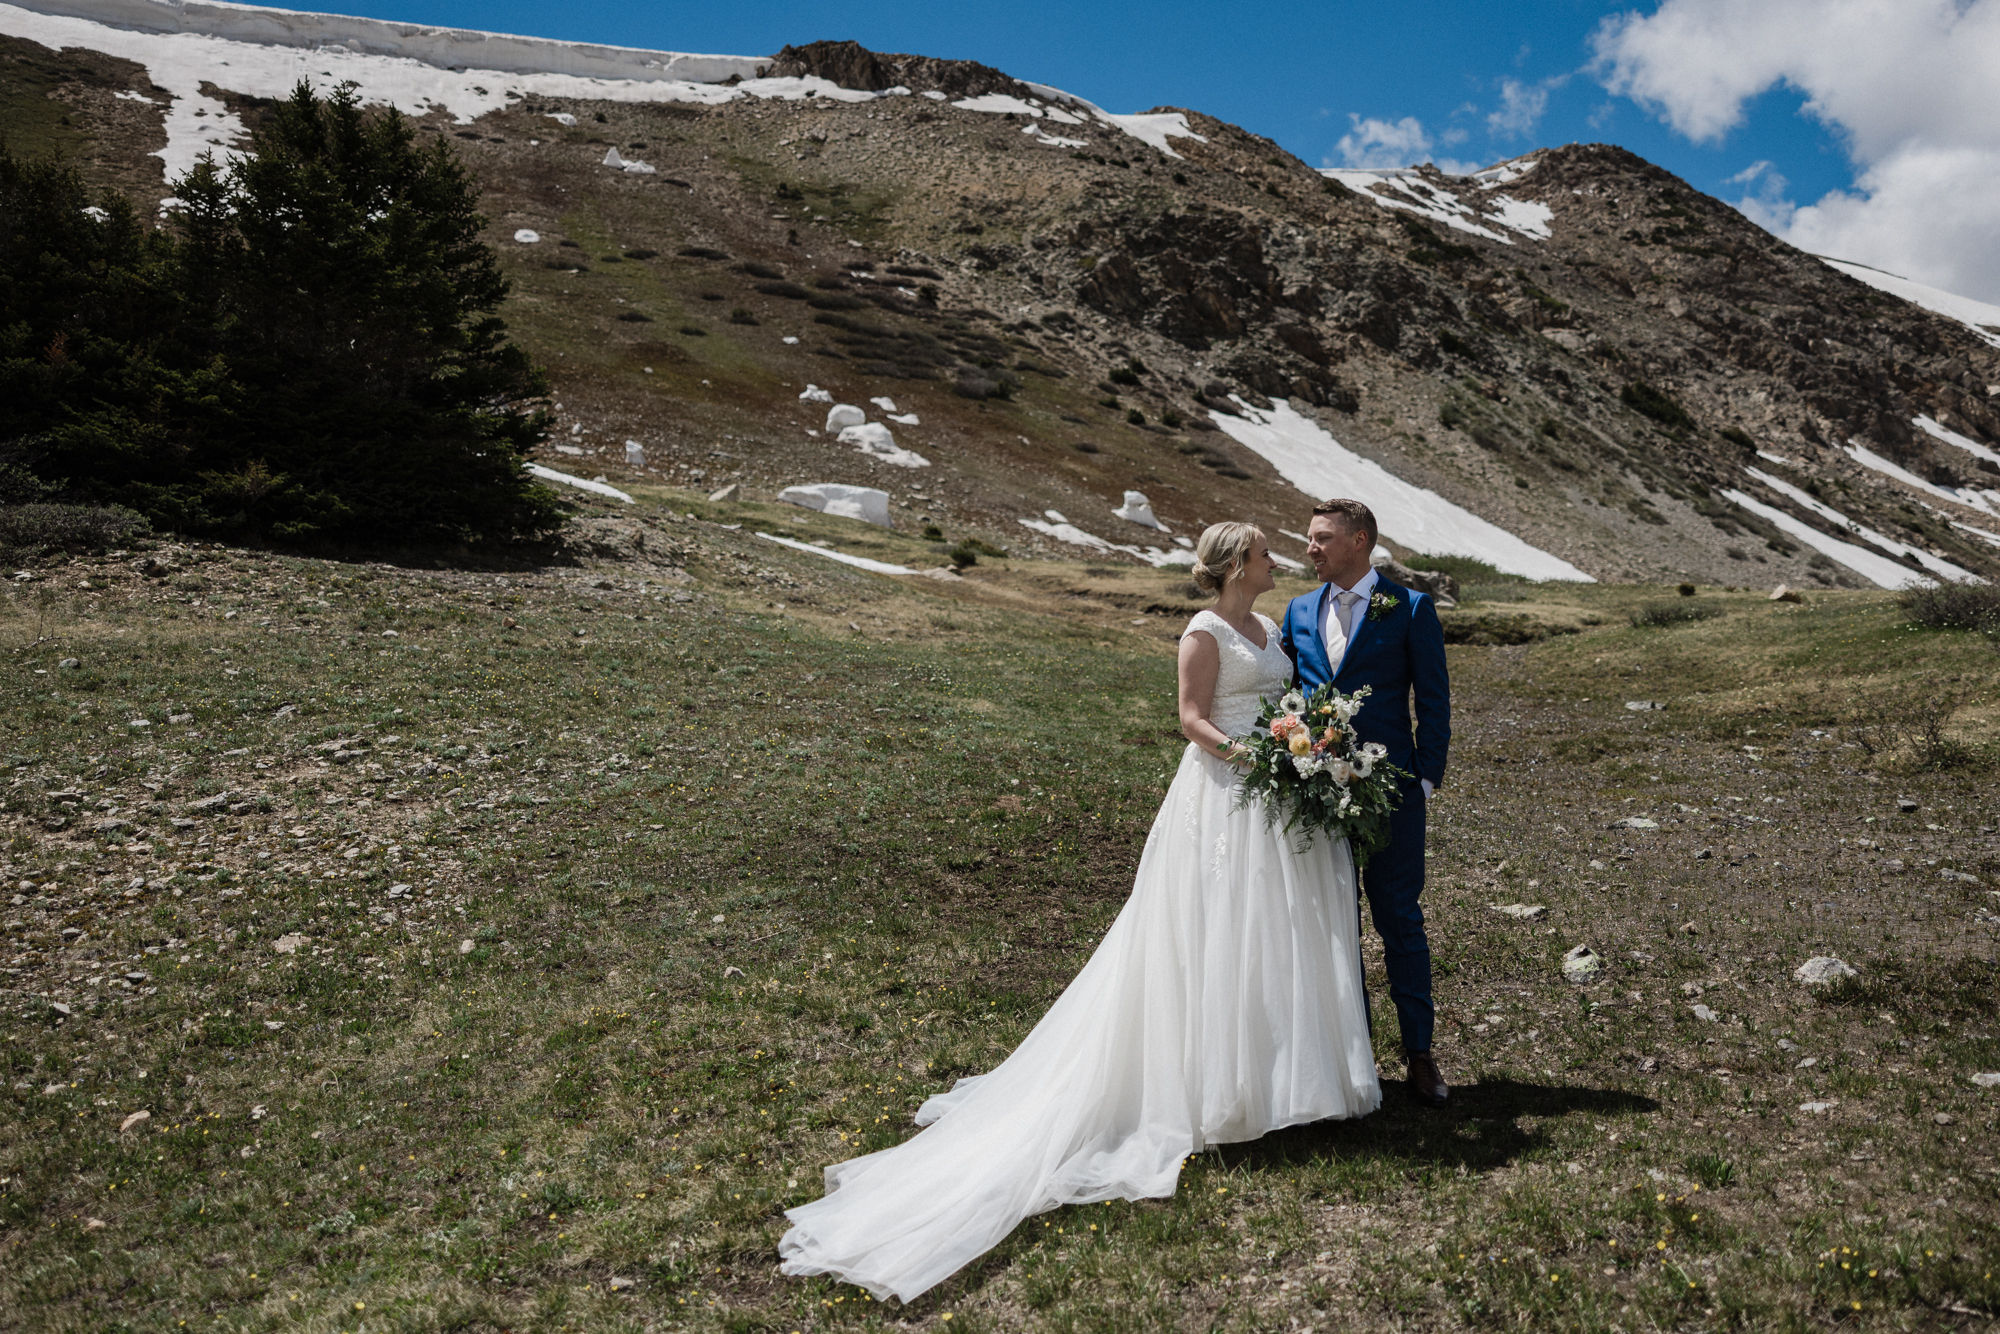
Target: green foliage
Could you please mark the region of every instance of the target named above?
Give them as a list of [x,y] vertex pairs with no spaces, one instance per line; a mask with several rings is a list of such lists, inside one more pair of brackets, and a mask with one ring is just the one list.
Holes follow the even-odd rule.
[[1672,430],[1683,431],[1695,429],[1694,419],[1670,395],[1643,381],[1627,383],[1620,391],[1620,399],[1626,406]]
[[1674,604],[1652,604],[1630,613],[1630,622],[1636,628],[1660,628],[1703,620],[1719,614],[1719,608],[1702,604],[1685,602]]
[[525,477],[524,454],[544,432],[543,381],[494,314],[507,292],[492,252],[480,240],[475,186],[442,140],[423,149],[398,113],[364,114],[350,86],[322,98],[303,82],[254,135],[250,155],[222,169],[206,158],[172,186],[182,206],[163,228],[149,228],[114,194],[91,200],[75,167],[51,157],[24,163],[0,150],[0,456],[66,500],[127,506],[163,528],[306,541],[468,541],[543,536],[561,521],[555,499]]
[[1992,585],[1949,582],[1931,586],[1906,589],[1898,596],[1898,602],[1913,622],[1932,629],[1973,631],[1991,636],[2000,635],[2000,589]]
[[131,541],[145,533],[148,526],[144,518],[133,511],[115,506],[104,507],[41,502],[0,506],[0,556],[9,561],[32,558],[52,551],[99,551]]

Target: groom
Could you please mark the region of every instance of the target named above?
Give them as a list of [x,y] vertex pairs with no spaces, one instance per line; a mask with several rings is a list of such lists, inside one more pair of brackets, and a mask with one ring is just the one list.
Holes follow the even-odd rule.
[[1308,530],[1308,557],[1324,585],[1289,602],[1281,631],[1281,643],[1294,663],[1297,686],[1308,693],[1330,680],[1343,693],[1372,688],[1353,725],[1361,741],[1385,745],[1387,762],[1410,774],[1390,823],[1390,843],[1370,860],[1361,878],[1375,926],[1383,941],[1390,994],[1397,1011],[1412,1094],[1426,1106],[1444,1106],[1449,1090],[1431,1054],[1434,1018],[1430,956],[1419,899],[1424,884],[1426,804],[1444,776],[1450,732],[1450,702],[1442,628],[1430,597],[1384,580],[1370,565],[1379,532],[1372,512],[1358,500],[1335,499],[1316,504]]

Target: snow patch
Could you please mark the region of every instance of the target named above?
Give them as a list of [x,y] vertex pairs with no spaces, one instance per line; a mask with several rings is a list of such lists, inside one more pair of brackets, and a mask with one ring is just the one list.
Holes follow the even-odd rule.
[[890,526],[888,494],[880,489],[833,483],[793,485],[782,490],[776,498],[780,502],[818,511],[837,517],[853,518],[883,527]]
[[532,462],[527,465],[527,471],[539,479],[571,487],[618,500],[628,504],[633,503],[633,496],[602,481],[586,479],[562,472]]
[[1027,519],[1018,520],[1022,525],[1064,543],[1099,552],[1126,554],[1156,567],[1181,566],[1193,567],[1195,556],[1190,550],[1163,550],[1157,547],[1140,548],[1133,545],[1112,543],[1070,524],[1055,511],[1046,511],[1049,520]]
[[1120,506],[1112,511],[1114,515],[1129,522],[1164,532],[1172,531],[1158,519],[1152,509],[1148,498],[1144,493],[1133,490],[1123,491]]
[[872,405],[879,408],[885,413],[895,413],[899,410],[894,400],[886,396],[876,396],[869,400]]
[[1934,586],[1936,582],[1886,557],[1827,535],[1789,514],[1757,500],[1735,489],[1725,489],[1721,493],[1726,499],[1771,523],[1782,531],[1854,571],[1878,586],[1887,589]]
[[916,573],[912,568],[852,555],[788,538],[757,531],[754,535],[761,539],[802,552],[871,572],[888,575],[908,575]]
[[1385,208],[1409,212],[1486,239],[1512,244],[1514,239],[1494,227],[1539,240],[1549,239],[1553,211],[1546,205],[1502,195],[1483,202],[1484,211],[1470,207],[1455,194],[1426,180],[1415,168],[1381,169],[1324,168],[1319,172]]
[[832,404],[833,400],[830,391],[820,388],[815,384],[809,383],[805,390],[798,395],[799,400],[803,402]]
[[1484,561],[1503,571],[1538,580],[1596,582],[1584,571],[1425,489],[1400,480],[1377,463],[1346,449],[1319,425],[1295,411],[1286,399],[1274,399],[1268,413],[1238,402],[1241,417],[1213,410],[1210,415],[1220,429],[1273,465],[1285,480],[1309,496],[1347,495],[1360,500],[1373,510],[1382,531],[1408,550],[1430,554],[1465,556]]
[[1755,468],[1746,468],[1745,472],[1751,477],[1811,512],[1892,555],[1907,556],[1942,577],[1960,582],[1982,583],[1986,581],[1970,571],[1906,543],[1896,541],[1851,519],[1800,488]]
[[1860,264],[1821,256],[1822,261],[1850,277],[1965,325],[1990,346],[2000,349],[2000,307],[1956,294]]
[[1967,437],[1952,431],[1930,417],[1921,415],[1913,419],[1913,424],[1936,439],[1972,454],[1976,457],[2000,464],[2000,453]]
[[885,416],[885,420],[906,426],[917,426],[921,424],[921,420],[918,414],[912,413],[897,414],[888,412]]
[[841,429],[837,437],[838,443],[854,445],[860,452],[877,461],[895,466],[909,468],[923,468],[931,466],[929,460],[914,452],[897,446],[889,429],[877,423],[865,423]]
[[1982,492],[1945,487],[1924,479],[1851,440],[1846,449],[1847,454],[1865,466],[1917,490],[1999,518],[2000,510],[1988,496],[2000,497],[2000,492]]
[[616,147],[611,147],[602,160],[602,165],[631,174],[655,174],[657,168],[642,161],[624,159]]

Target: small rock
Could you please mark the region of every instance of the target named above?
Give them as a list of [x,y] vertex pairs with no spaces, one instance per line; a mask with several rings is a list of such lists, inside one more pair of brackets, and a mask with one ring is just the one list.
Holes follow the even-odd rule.
[[1638,1072],[1650,1074],[1657,1072],[1659,1065],[1657,1058],[1650,1056],[1638,1059],[1637,1066]]
[[151,1120],[151,1111],[142,1109],[125,1116],[118,1127],[120,1134],[129,1131],[135,1127]]
[[1881,863],[1884,870],[1893,873],[1900,873],[1906,869],[1906,863],[1901,858],[1890,858]]
[[730,483],[711,492],[708,496],[708,500],[713,503],[730,503],[738,501],[741,497],[741,486],[737,483]]
[[264,1020],[263,1024],[266,1030],[275,1032],[281,1030],[285,1027],[284,1021]]
[[1919,803],[1914,799],[1904,796],[1897,799],[1897,809],[1903,813],[1915,813],[1919,808]]
[[1519,903],[1489,905],[1494,912],[1523,920],[1537,920],[1546,915],[1547,910],[1545,905],[1531,905]]
[[637,1286],[637,1281],[629,1278],[613,1276],[608,1283],[611,1291],[623,1291],[631,1289]]
[[1654,830],[1660,827],[1657,821],[1644,817],[1626,817],[1614,822],[1608,827],[1613,829]]
[[503,629],[510,629],[518,628],[518,621],[512,615],[503,616]]
[[1699,983],[1690,981],[1683,984],[1681,989],[1684,995],[1692,999],[1698,998],[1704,994],[1704,987]]
[[1634,701],[1627,701],[1624,706],[1628,711],[1650,711],[1663,710],[1666,706],[1660,702],[1648,700],[1638,700]]
[[109,1226],[104,1220],[94,1217],[90,1217],[85,1220],[84,1227],[85,1232],[92,1232],[105,1229]]
[[1768,600],[1775,602],[1801,603],[1803,599],[1797,591],[1793,590],[1786,584],[1780,582],[1769,595]]
[[71,1016],[72,1011],[70,1006],[61,1002],[50,1002],[50,1010],[60,1017],[66,1018]]
[[1933,1119],[1934,1123],[1940,1126],[1948,1126],[1954,1123],[1954,1118],[1948,1113],[1941,1112],[1934,1114]]
[[631,467],[644,467],[646,462],[646,455],[644,447],[641,442],[629,439],[624,442],[625,463]]
[[1816,1115],[1823,1114],[1831,1110],[1836,1104],[1831,1101],[1810,1101],[1799,1104],[1798,1110],[1805,1113]]
[[745,975],[741,968],[734,966],[729,966],[724,969],[723,977],[726,978],[733,976],[740,977]]
[[1973,1084],[1982,1088],[1989,1088],[2000,1087],[2000,1072],[1983,1072],[1974,1074],[1970,1077]]
[[62,659],[58,665],[59,669],[66,670],[74,670],[80,668],[80,661],[72,657]]
[[308,938],[300,934],[291,933],[279,936],[273,943],[272,947],[275,952],[288,955],[295,954],[304,944],[308,943]]
[[1977,875],[1947,868],[1940,870],[1940,878],[1949,881],[1977,885],[1983,883]]
[[1707,1023],[1714,1023],[1719,1021],[1720,1015],[1706,1004],[1698,1003],[1691,1007],[1691,1011],[1698,1020]]
[[1586,944],[1580,944],[1566,953],[1562,961],[1561,968],[1565,980],[1575,983],[1587,982],[1601,973],[1604,966],[1602,958]]
[[1795,1063],[1795,1069],[1809,1069],[1814,1067],[1818,1064],[1819,1058],[1808,1056]]
[[1608,869],[1607,864],[1601,860],[1597,859],[1592,859],[1588,864],[1589,869],[1595,871],[1603,871]]
[[1798,1045],[1788,1039],[1780,1039],[1776,1046],[1782,1051],[1789,1052],[1799,1050]]
[[1820,986],[1830,984],[1841,979],[1858,976],[1858,971],[1837,957],[1833,956],[1815,956],[1799,967],[1794,973],[1795,980],[1809,986]]
[[460,941],[457,952],[463,955],[471,953],[476,948],[474,940],[466,938]]
[[1708,848],[1702,848],[1694,854],[1694,860],[1705,860],[1712,859],[1713,855],[1712,849]]
[[1682,934],[1692,936],[1699,935],[1700,931],[1697,925],[1692,920],[1683,924],[1679,929]]

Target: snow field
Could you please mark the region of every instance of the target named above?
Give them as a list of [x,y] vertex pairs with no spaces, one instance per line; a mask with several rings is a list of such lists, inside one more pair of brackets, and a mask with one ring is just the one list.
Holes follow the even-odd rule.
[[1906,555],[1936,574],[1953,581],[1984,583],[1983,579],[1962,567],[1906,543],[1899,542],[1856,522],[1802,489],[1758,469],[1746,467],[1745,472],[1754,479],[1811,512],[1892,555]]
[[1860,264],[1820,256],[1823,262],[1850,277],[1965,325],[1990,346],[2000,349],[2000,307],[1962,296]]
[[1408,550],[1437,555],[1457,555],[1481,560],[1504,572],[1538,580],[1595,582],[1594,578],[1565,560],[1542,550],[1432,492],[1399,479],[1378,464],[1345,448],[1319,425],[1295,411],[1285,399],[1274,399],[1268,413],[1238,401],[1241,417],[1214,410],[1209,414],[1221,430],[1265,459],[1294,487],[1311,497],[1347,496],[1360,500],[1373,511],[1382,532]]
[[1790,536],[1854,571],[1878,586],[1887,589],[1934,586],[1935,581],[1877,553],[1827,535],[1789,514],[1757,500],[1735,489],[1725,489],[1720,493],[1733,503],[1768,521]]

